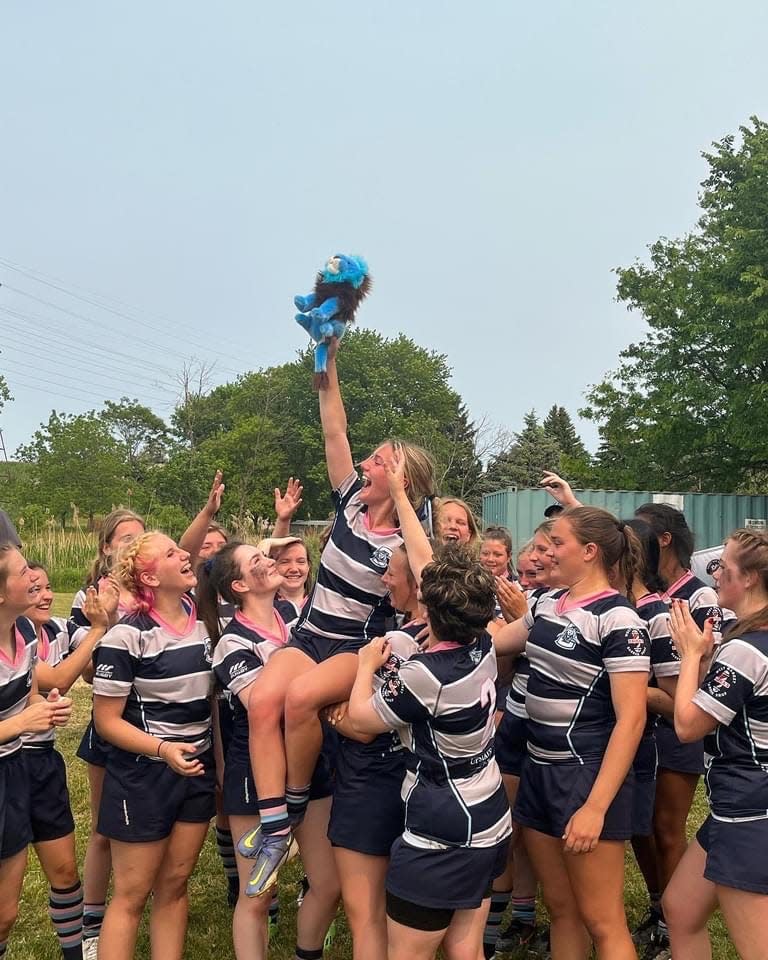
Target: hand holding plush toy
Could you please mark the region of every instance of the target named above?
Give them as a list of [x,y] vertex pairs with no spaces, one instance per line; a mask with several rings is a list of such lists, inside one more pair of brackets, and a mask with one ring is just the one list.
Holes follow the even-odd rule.
[[348,325],[354,321],[357,308],[369,291],[371,284],[367,263],[361,257],[338,254],[329,259],[323,268],[317,275],[313,292],[305,296],[295,296],[294,305],[301,311],[295,319],[309,334],[316,343],[313,386],[317,389],[327,381],[328,344],[333,337],[342,338]]

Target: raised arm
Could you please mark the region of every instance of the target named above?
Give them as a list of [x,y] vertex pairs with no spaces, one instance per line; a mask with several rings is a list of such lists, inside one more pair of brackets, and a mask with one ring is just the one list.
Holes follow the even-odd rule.
[[276,520],[272,536],[276,538],[282,538],[290,535],[290,527],[292,519],[302,502],[303,487],[298,478],[289,477],[287,482],[285,495],[281,494],[279,487],[275,488],[274,495]]
[[575,496],[569,484],[555,473],[551,471],[545,471],[543,476],[540,482],[540,486],[544,487],[557,502],[565,508],[582,506]]
[[339,341],[335,338],[330,341],[327,368],[327,382],[320,386],[319,393],[320,414],[325,444],[326,461],[329,479],[333,489],[337,489],[345,478],[353,472],[354,465],[347,433],[347,420],[339,385],[336,361],[336,354]]
[[390,493],[393,499],[411,570],[416,582],[420,584],[423,568],[434,559],[432,546],[408,497],[404,472],[404,461],[400,447],[397,443],[393,450],[393,459],[384,465],[389,485]]
[[[60,693],[65,694],[82,673],[90,666],[94,649],[109,628],[109,613],[93,586],[87,587],[84,613],[92,625],[76,648],[54,667],[39,659],[35,671],[39,687],[44,690],[58,689]],[[115,587],[107,582],[106,589],[116,591]]]
[[184,532],[179,541],[179,546],[190,554],[191,563],[194,566],[205,539],[209,525],[213,521],[221,506],[221,502],[225,487],[222,481],[223,475],[221,470],[217,470],[206,502],[202,508]]

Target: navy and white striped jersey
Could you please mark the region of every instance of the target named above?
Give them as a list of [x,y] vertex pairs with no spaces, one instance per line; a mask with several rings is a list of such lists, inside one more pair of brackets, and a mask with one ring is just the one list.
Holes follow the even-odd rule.
[[[38,661],[43,661],[53,668],[61,663],[68,655],[70,651],[70,638],[67,626],[67,622],[64,618],[53,617],[42,626],[38,639],[37,652]],[[53,743],[55,739],[55,727],[45,732],[39,733],[23,733],[22,740],[24,748],[33,748]],[[48,695],[49,690],[40,688],[39,692],[44,696]]]
[[[37,638],[34,626],[27,618],[21,617],[15,622],[14,635],[15,649],[13,659],[9,658],[4,650],[0,650],[0,721],[7,720],[23,711],[27,706],[33,680],[33,673],[37,658]],[[22,747],[22,737],[17,737],[0,743],[0,758],[8,757]]]
[[720,723],[714,733],[705,737],[706,785],[714,819],[732,821],[768,819],[768,630],[758,630],[729,640],[720,646],[705,678],[693,698],[694,703]]
[[570,602],[567,590],[556,590],[540,598],[534,614],[528,613],[524,620],[530,631],[526,648],[531,667],[526,698],[528,718],[528,751],[531,758],[540,763],[581,763],[602,759],[615,723],[609,677],[611,673],[628,672],[648,673],[650,666],[648,630],[627,599],[616,591],[611,590]]
[[[80,589],[73,599],[67,628],[70,636],[70,649],[75,650],[85,637],[91,626],[90,622],[84,612],[84,607],[86,600],[86,590]],[[118,616],[122,621],[133,612],[133,608],[125,606],[123,603],[119,603],[117,611]]]
[[93,685],[94,696],[127,697],[123,719],[152,736],[195,743],[201,742],[210,734],[211,718],[210,698],[213,682],[210,639],[205,625],[196,619],[196,610],[191,606],[187,627],[180,635],[154,613],[133,613],[110,629],[94,651],[95,671]]
[[690,570],[669,586],[662,598],[667,601],[674,599],[687,600],[692,618],[702,631],[708,618],[713,620],[713,634],[716,645],[720,642],[722,633],[723,614],[715,590],[701,581]]
[[329,539],[321,555],[316,585],[302,610],[296,628],[333,640],[343,640],[364,643],[374,637],[383,636],[394,621],[394,611],[389,601],[388,592],[381,579],[392,554],[403,542],[399,529],[370,530],[367,509],[358,497],[362,482],[356,473],[351,473],[333,493],[336,510]]
[[275,632],[271,633],[253,623],[241,611],[237,610],[216,645],[213,655],[213,668],[216,679],[222,688],[231,694],[229,701],[233,714],[234,725],[230,747],[248,753],[248,720],[247,711],[238,696],[254,681],[273,653],[285,646],[289,637],[289,631],[279,612],[275,610]]
[[[655,678],[677,676],[680,669],[680,657],[672,640],[670,628],[669,606],[658,593],[651,593],[640,598],[636,603],[636,609],[647,625],[650,641],[650,658],[651,672],[649,686],[658,686]],[[644,732],[644,736],[650,735],[658,723],[663,723],[668,726],[672,726],[664,717],[648,714]]]
[[486,635],[470,645],[442,643],[409,658],[388,676],[371,701],[382,721],[397,730],[406,749],[406,773],[402,794],[405,805],[404,842],[421,849],[445,849],[455,847],[495,847],[511,833],[511,816],[494,752],[494,733],[496,658],[490,637]]
[[[521,719],[527,719],[527,713],[525,705],[530,669],[530,664],[527,656],[524,651],[516,658],[514,674],[505,702],[505,711]],[[542,587],[526,591],[529,613],[534,617],[539,598],[549,592],[549,588]]]
[[[385,635],[390,643],[390,658],[373,675],[373,692],[377,691],[393,680],[397,681],[402,664],[420,651],[420,643],[415,639],[425,626],[422,621],[411,622],[389,632]],[[356,747],[366,752],[377,750],[390,753],[401,751],[403,747],[401,739],[396,730],[378,735],[372,742],[362,745],[357,741],[353,741],[353,749]],[[348,738],[340,737],[343,741]]]

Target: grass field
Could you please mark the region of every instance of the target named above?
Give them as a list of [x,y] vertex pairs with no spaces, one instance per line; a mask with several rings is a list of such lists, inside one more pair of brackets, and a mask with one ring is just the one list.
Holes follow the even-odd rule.
[[[211,830],[190,885],[190,920],[185,957],[189,960],[207,960],[211,957],[226,958],[234,956],[231,935],[231,912],[226,905],[226,887]],[[18,922],[11,935],[8,953],[9,960],[55,960],[60,957],[47,915],[47,887],[33,852],[31,853]],[[81,864],[88,831],[89,816],[88,793],[85,765],[74,756],[90,713],[90,688],[81,681],[73,691],[75,706],[73,722],[59,734],[59,747],[67,762],[73,810],[78,828],[78,850]],[[279,929],[269,956],[275,960],[293,960],[295,900],[301,869],[296,860],[283,873],[280,892],[281,910]],[[643,882],[629,854],[626,893],[627,910],[631,925],[639,920],[646,907]],[[713,956],[718,960],[736,960],[737,955],[729,941],[719,916],[712,921]],[[325,955],[330,960],[351,957],[351,947],[347,929],[340,911],[337,936],[332,949]],[[706,803],[700,790],[689,823],[690,832],[694,832],[705,816]],[[145,926],[141,934],[136,955],[139,959],[149,958],[149,946]],[[68,613],[68,596],[56,605],[56,612],[62,615]]]

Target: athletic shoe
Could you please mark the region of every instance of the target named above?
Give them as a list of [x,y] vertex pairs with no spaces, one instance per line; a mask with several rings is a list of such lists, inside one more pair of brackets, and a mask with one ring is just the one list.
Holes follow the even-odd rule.
[[660,917],[659,912],[649,908],[648,912],[640,923],[632,932],[632,939],[636,946],[641,947],[645,947],[654,937],[657,931]]
[[495,943],[495,953],[506,953],[519,950],[524,947],[529,947],[533,942],[536,931],[536,923],[527,923],[520,920],[512,920],[506,929],[500,932]]
[[671,956],[670,943],[668,936],[661,933],[657,930],[647,945],[641,956],[641,960],[670,960]]
[[241,856],[248,859],[255,859],[259,854],[263,840],[261,830],[261,822],[256,827],[243,834],[237,842],[236,847]]
[[82,940],[82,952],[83,960],[98,960],[98,944],[99,936]]
[[246,896],[255,897],[265,894],[276,882],[280,868],[298,852],[298,847],[293,838],[291,833],[276,835],[264,835],[259,851],[245,888]]

